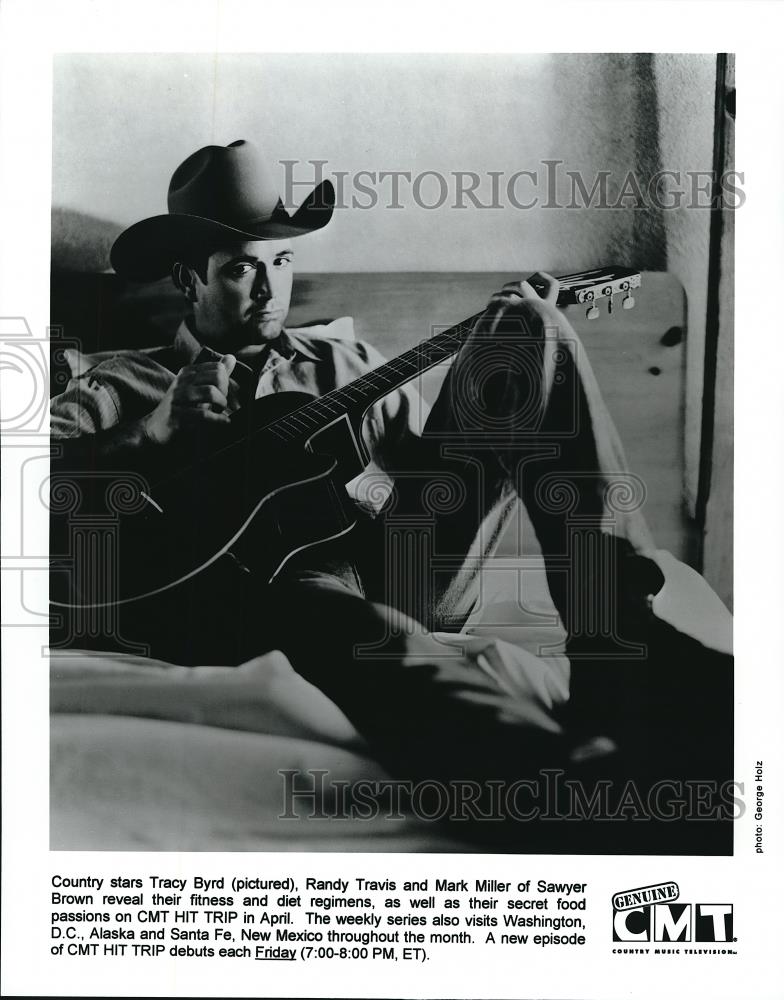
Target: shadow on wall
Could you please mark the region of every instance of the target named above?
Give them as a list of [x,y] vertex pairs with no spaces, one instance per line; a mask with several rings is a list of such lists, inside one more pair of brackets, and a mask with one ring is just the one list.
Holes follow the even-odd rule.
[[54,207],[52,211],[51,285],[50,322],[66,344],[87,351],[114,349],[118,347],[137,348],[167,341],[181,319],[183,306],[169,279],[140,286],[122,281],[110,268],[109,253],[114,241],[124,227],[117,223],[74,210]]
[[55,206],[52,210],[51,231],[52,271],[93,273],[110,270],[109,254],[112,244],[124,227],[119,224],[75,210]]

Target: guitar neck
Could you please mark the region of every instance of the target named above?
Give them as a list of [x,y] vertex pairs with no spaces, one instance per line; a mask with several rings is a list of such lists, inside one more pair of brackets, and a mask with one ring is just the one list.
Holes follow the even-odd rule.
[[456,353],[483,313],[478,313],[455,326],[426,340],[343,387],[332,390],[264,428],[286,441],[309,438],[337,418],[347,415],[353,424],[359,423],[370,407],[380,399],[447,359]]
[[[380,399],[457,353],[485,310],[426,340],[347,385],[324,394],[263,429],[286,442],[305,441],[339,417],[347,416],[355,426],[360,423],[367,410]],[[601,296],[608,298],[611,305],[614,294],[626,294],[633,305],[629,292],[640,285],[639,272],[623,268],[612,267],[580,272],[559,278],[558,306],[586,303],[591,304]]]

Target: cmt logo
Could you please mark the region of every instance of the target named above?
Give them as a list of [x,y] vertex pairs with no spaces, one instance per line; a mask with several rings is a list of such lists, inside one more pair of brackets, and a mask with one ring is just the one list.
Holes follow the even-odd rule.
[[724,903],[690,903],[676,902],[680,891],[675,883],[670,882],[614,894],[613,899],[613,940],[617,942],[635,943],[658,942],[733,942],[733,905]]

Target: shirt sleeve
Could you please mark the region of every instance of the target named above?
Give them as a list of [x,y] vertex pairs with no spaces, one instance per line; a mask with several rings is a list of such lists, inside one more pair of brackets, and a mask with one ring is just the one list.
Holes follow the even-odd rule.
[[92,370],[80,376],[71,379],[63,392],[50,401],[50,433],[52,438],[67,438],[96,433],[116,425],[121,418],[118,400],[106,382]]
[[101,362],[81,375],[72,378],[62,393],[50,401],[50,433],[53,438],[67,438],[98,433],[124,422],[139,419],[151,411],[159,403],[175,376],[151,357],[141,354],[118,355]]

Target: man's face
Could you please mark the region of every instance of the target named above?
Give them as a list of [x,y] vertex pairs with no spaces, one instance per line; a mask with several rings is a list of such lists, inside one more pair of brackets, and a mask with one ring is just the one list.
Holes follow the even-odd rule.
[[215,251],[207,261],[206,284],[194,271],[194,319],[196,330],[202,342],[224,353],[234,353],[274,339],[280,334],[289,310],[293,276],[293,252],[289,241],[248,241]]

